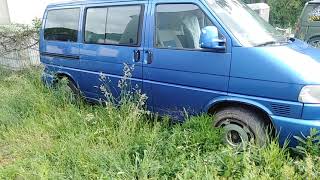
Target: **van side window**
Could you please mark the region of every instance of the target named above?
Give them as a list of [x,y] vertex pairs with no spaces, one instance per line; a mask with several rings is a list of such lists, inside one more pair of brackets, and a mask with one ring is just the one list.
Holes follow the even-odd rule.
[[140,19],[142,10],[142,6],[138,5],[133,6],[119,6],[100,8],[88,8],[87,13],[85,31],[85,42],[88,43],[102,44],[123,45],[138,45],[139,41],[139,31]]
[[213,26],[213,23],[209,19],[197,5],[191,4],[161,4],[156,6],[156,39],[155,46],[159,48],[185,49],[201,49],[199,44],[200,39],[201,29],[207,26]]
[[89,43],[93,43],[104,44],[105,42],[106,19],[107,13],[107,8],[89,8],[88,10],[87,8],[87,13],[85,30],[85,42]]
[[77,42],[78,37],[79,27],[80,9],[78,8],[74,8],[72,9],[68,9],[50,10],[48,11],[47,16],[44,32],[44,36],[45,40],[59,41],[76,42]]

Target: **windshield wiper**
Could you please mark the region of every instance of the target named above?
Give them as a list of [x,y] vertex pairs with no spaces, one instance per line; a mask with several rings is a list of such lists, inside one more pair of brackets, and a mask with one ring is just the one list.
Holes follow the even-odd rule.
[[287,44],[290,42],[288,41],[294,42],[294,39],[293,41],[289,39],[288,40],[280,41],[270,41],[256,45],[255,47],[261,47],[271,45],[280,45]]
[[270,41],[256,45],[256,47],[269,46],[267,45],[279,44],[279,42],[275,41]]

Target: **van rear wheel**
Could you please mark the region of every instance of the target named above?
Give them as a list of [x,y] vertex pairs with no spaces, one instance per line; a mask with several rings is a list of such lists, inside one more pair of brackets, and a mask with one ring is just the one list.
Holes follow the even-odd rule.
[[248,143],[253,142],[258,145],[262,146],[266,144],[267,140],[267,126],[264,122],[262,118],[256,113],[247,109],[239,107],[230,107],[222,109],[215,114],[215,119],[214,126],[224,129],[224,141],[229,145],[233,147],[238,147]]
[[73,102],[77,102],[81,100],[82,98],[81,93],[79,89],[75,84],[73,81],[66,77],[59,78],[59,83],[57,84],[61,83],[66,85],[61,87],[63,87],[62,91],[63,90],[66,94],[67,92],[67,95],[71,95],[70,98],[71,101]]
[[80,100],[81,99],[81,95],[80,91],[77,87],[72,81],[68,80],[68,84],[67,84],[69,88],[70,88],[73,95],[76,100]]

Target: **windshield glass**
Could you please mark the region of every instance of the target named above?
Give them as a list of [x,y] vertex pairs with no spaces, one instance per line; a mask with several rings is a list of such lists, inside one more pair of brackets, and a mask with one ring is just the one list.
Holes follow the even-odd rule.
[[206,0],[213,11],[219,18],[222,22],[233,34],[240,42],[243,46],[255,46],[280,43],[286,41],[286,38],[278,31],[272,26],[263,19],[255,12],[251,9],[245,4],[239,0]]

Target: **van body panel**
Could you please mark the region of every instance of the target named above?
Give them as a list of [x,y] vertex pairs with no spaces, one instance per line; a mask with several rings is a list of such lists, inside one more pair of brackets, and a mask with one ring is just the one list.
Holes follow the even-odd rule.
[[[75,9],[79,9],[79,15],[78,29],[82,28],[81,27],[81,16],[82,10],[81,6],[75,5],[69,5],[63,8],[57,7],[51,8],[47,8],[44,14],[42,29],[40,32],[40,46],[39,44],[41,62],[46,65],[45,68],[45,75],[49,80],[48,82],[52,82],[56,79],[58,74],[64,74],[69,77],[76,82],[81,78],[80,74],[78,73],[76,69],[80,69],[80,60],[79,56],[80,48],[81,43],[79,41],[75,42],[70,42],[66,43],[61,41],[47,40],[44,39],[44,31],[47,19],[48,12],[51,10]],[[77,37],[78,41],[80,37],[80,33],[78,33]]]
[[[131,88],[140,89],[148,96],[147,109],[162,115],[168,115],[178,120],[183,120],[185,115],[196,115],[209,112],[213,108],[224,102],[246,105],[257,108],[266,114],[280,134],[280,142],[284,142],[285,138],[302,133],[308,133],[312,127],[320,129],[320,106],[316,104],[306,104],[299,102],[298,98],[301,90],[305,85],[320,85],[320,51],[299,40],[295,39],[285,44],[256,47],[242,45],[236,37],[204,0],[186,0],[182,1],[170,0],[120,0],[116,1],[108,0],[87,0],[49,5],[44,15],[43,24],[40,34],[40,45],[41,61],[45,67],[42,78],[46,84],[52,85],[58,75],[65,75],[71,79],[83,93],[86,99],[97,100],[106,98],[101,90],[101,85],[107,86],[116,98],[121,90],[118,83],[124,76],[124,69],[130,67],[132,71],[128,78],[131,84]],[[179,28],[173,28],[171,32],[158,24],[162,21],[172,26],[183,21],[181,17],[168,15],[181,9],[172,7],[168,14],[166,8],[158,11],[156,6],[165,5],[178,5],[181,4],[189,4],[194,5],[189,14],[199,17],[203,14],[202,25],[211,23],[218,31],[225,49],[220,51],[198,48],[184,48],[171,46],[177,42],[165,42],[170,44],[166,47],[159,46],[158,40],[160,33],[170,37],[174,33],[178,33],[176,41],[184,42],[180,39],[182,34]],[[142,7],[139,26],[138,43],[133,45],[120,44],[116,44],[108,39],[119,37],[117,33],[108,33],[108,8],[137,5]],[[45,40],[46,17],[50,10],[65,9],[76,7],[80,9],[77,42]],[[105,34],[86,32],[87,11],[91,8],[107,8]],[[87,41],[91,37],[101,37],[93,43]],[[157,18],[162,13],[167,13],[162,20]],[[112,17],[113,20],[120,17]],[[160,44],[165,44],[161,40]]]
[[[101,86],[108,86],[114,96],[117,97],[120,95],[121,89],[118,85],[118,83],[124,75],[125,68],[133,69],[130,76],[131,80],[131,87],[143,89],[142,78],[143,80],[142,71],[142,61],[144,57],[143,51],[145,46],[145,41],[144,37],[145,31],[145,23],[144,19],[147,14],[147,1],[133,1],[128,3],[120,2],[114,2],[85,5],[84,17],[87,9],[92,8],[118,7],[141,6],[142,15],[140,20],[139,45],[135,46],[104,44],[96,44],[82,43],[80,50],[80,58],[81,74],[82,81],[80,82],[80,86],[82,86],[85,94],[92,98],[105,98],[104,92],[101,91]],[[140,54],[140,58],[139,62],[135,62],[134,55],[137,50]],[[101,80],[104,75],[108,79]]]
[[[155,47],[155,30],[156,6],[164,4],[180,4],[175,1],[160,0],[156,0],[151,3],[150,13],[151,17],[148,22],[149,31],[147,36],[149,44],[147,49],[151,51],[153,56],[152,63],[145,63],[143,68],[144,74],[144,82],[145,86],[149,87],[146,93],[152,100],[155,111],[161,114],[167,114],[181,119],[182,115],[187,112],[191,115],[202,113],[202,107],[209,102],[209,101],[226,93],[228,89],[229,71],[231,60],[231,48],[230,38],[226,35],[227,43],[227,51],[224,53],[219,53],[211,51],[207,51],[185,49],[163,48],[159,48]],[[182,4],[191,4],[196,6],[206,13],[205,8],[202,3],[189,0],[185,0]],[[211,16],[209,16],[211,21],[219,26],[218,22]],[[225,33],[221,27],[220,31]]]
[[221,103],[238,103],[246,105],[255,107],[267,113],[270,117],[274,115],[285,116],[283,115],[293,118],[301,118],[301,114],[303,109],[303,105],[302,103],[287,101],[280,100],[276,99],[264,98],[259,97],[242,95],[230,93],[229,92],[227,96],[218,96],[220,97],[214,99],[207,104],[204,109],[204,112],[209,112],[211,108],[216,106]]
[[[142,64],[135,64],[133,58],[134,51],[138,48],[126,47],[111,47],[92,45],[83,45],[81,49],[81,69],[85,70],[80,72],[83,80],[80,84],[83,88],[83,91],[99,94],[103,96],[100,88],[99,87],[105,83],[110,83],[109,85],[113,92],[116,97],[120,91],[118,84],[119,80],[123,77],[124,73],[125,64],[130,67],[134,67],[134,70],[132,74],[132,85],[134,86],[138,85],[139,88],[142,88]],[[104,82],[100,79],[104,76],[108,77],[107,81]]]
[[[196,88],[188,86],[184,86],[173,84],[163,83],[152,81],[146,80],[143,82],[152,87],[149,89],[152,90],[152,96],[153,102],[157,102],[153,104],[154,112],[158,113],[161,115],[168,115],[176,120],[180,121],[184,121],[185,115],[198,115],[202,113],[206,113],[205,105],[213,100],[218,98],[222,96],[227,96],[226,92],[202,89],[203,88]],[[160,97],[154,97],[158,95]]]
[[297,101],[297,97],[299,96],[299,93],[303,86],[303,85],[294,84],[290,83],[285,83],[269,81],[258,80],[254,79],[240,78],[231,77],[230,80],[229,93],[234,93],[253,96],[260,97],[276,99],[280,100],[293,101]]
[[[78,17],[79,15],[78,29],[81,29],[81,6],[75,6],[69,5],[69,6],[61,8],[47,8],[44,16],[42,29],[40,32],[41,37],[40,38],[40,51],[41,59],[44,63],[48,64],[59,65],[69,67],[79,68],[79,57],[80,45],[79,41],[75,42],[65,43],[67,42],[49,40],[45,40],[44,37],[44,31],[47,20],[48,11],[53,10],[74,9],[79,9],[79,12]],[[79,39],[81,35],[78,32],[77,38]]]
[[320,120],[316,120],[300,119],[291,118],[280,116],[271,116],[272,120],[273,118],[273,123],[276,128],[277,132],[279,132],[279,143],[282,144],[286,144],[287,141],[289,141],[290,146],[296,147],[294,146],[299,144],[298,143],[298,142],[291,137],[295,136],[299,136],[306,137],[310,135],[311,129],[320,129]]
[[[241,47],[237,47],[233,48],[233,60],[231,70],[231,77],[250,79],[283,83],[298,84],[302,85],[309,84],[320,84],[320,59],[319,50],[311,47],[305,43],[298,40],[288,45],[282,46],[258,47],[247,48]],[[285,98],[292,101],[294,99]]]
[[318,104],[304,104],[303,112],[302,117],[302,119],[316,120],[320,120],[320,110],[319,112],[320,105]]

